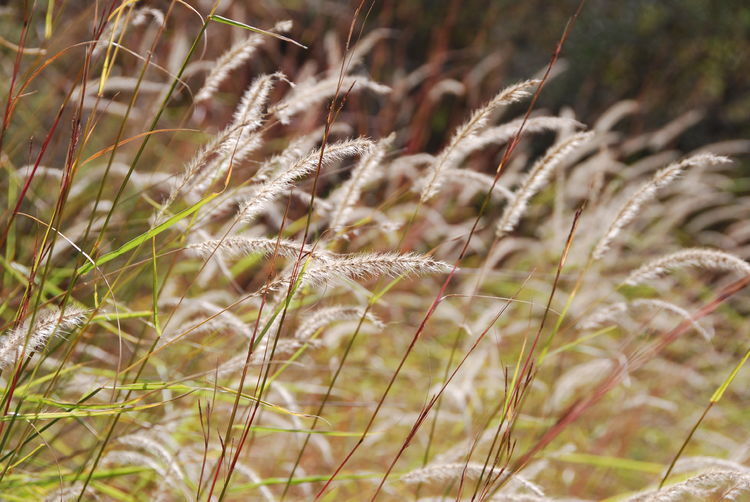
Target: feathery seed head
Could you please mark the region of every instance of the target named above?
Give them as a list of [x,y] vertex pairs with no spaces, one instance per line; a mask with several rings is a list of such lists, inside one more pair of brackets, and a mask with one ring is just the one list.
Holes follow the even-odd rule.
[[0,371],[14,364],[21,357],[43,348],[53,334],[68,332],[83,324],[86,318],[86,310],[73,306],[67,306],[64,312],[53,310],[46,310],[37,314],[33,327],[30,328],[28,321],[6,333],[0,341]]
[[688,268],[695,268],[718,272],[734,272],[743,276],[750,275],[750,264],[738,257],[726,252],[712,249],[690,248],[661,257],[631,272],[623,283],[632,286],[644,283],[664,275],[671,269]]
[[[444,182],[444,170],[456,168],[458,164],[466,155],[460,146],[466,143],[471,144],[476,136],[485,128],[493,113],[499,108],[525,98],[531,95],[530,89],[539,84],[539,80],[528,80],[509,87],[502,90],[483,107],[473,112],[469,120],[460,126],[454,133],[450,142],[435,159],[431,169],[432,173],[422,192],[420,199],[424,204],[438,193]],[[470,145],[465,148],[470,150]]]
[[[243,64],[256,52],[257,48],[270,38],[266,35],[256,33],[251,35],[246,39],[235,44],[219,58],[213,66],[203,86],[198,92],[195,97],[195,102],[201,102],[210,99],[218,89],[221,84],[228,76],[231,71],[239,67]],[[288,20],[277,23],[270,31],[278,33],[284,33],[289,31],[292,26],[292,22]]]
[[731,162],[730,158],[703,153],[695,155],[670,165],[656,173],[652,180],[645,184],[638,190],[624,203],[607,230],[592,252],[592,259],[599,260],[606,254],[612,242],[626,225],[630,223],[639,213],[640,209],[645,203],[654,198],[658,190],[671,183],[686,168],[703,164],[714,165]]
[[525,212],[531,198],[542,188],[546,185],[552,173],[566,158],[572,152],[593,138],[594,133],[590,131],[578,133],[565,140],[551,147],[542,159],[535,164],[521,185],[514,193],[513,197],[505,208],[497,227],[497,236],[503,236],[514,229]]
[[363,155],[369,151],[373,144],[370,140],[359,138],[329,145],[322,150],[316,150],[296,162],[293,166],[283,171],[273,178],[259,186],[256,195],[243,203],[237,215],[238,220],[250,223],[259,212],[268,204],[291,188],[294,181],[314,172],[319,167],[323,168],[346,157]]

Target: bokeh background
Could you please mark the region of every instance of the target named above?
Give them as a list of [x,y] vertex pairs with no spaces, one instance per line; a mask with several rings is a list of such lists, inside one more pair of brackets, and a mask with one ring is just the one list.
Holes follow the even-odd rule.
[[[559,74],[545,90],[538,105],[556,111],[569,106],[584,123],[591,123],[606,109],[623,99],[637,100],[641,112],[629,118],[626,126],[633,134],[668,122],[690,112],[696,122],[675,139],[677,148],[687,151],[713,141],[750,137],[750,4],[740,0],[588,0],[563,50]],[[390,82],[403,71],[412,71],[428,62],[434,63],[424,86],[418,89],[426,102],[431,88],[446,77],[464,82],[484,72],[481,89],[462,96],[451,96],[428,105],[420,103],[423,115],[429,115],[429,131],[410,147],[417,151],[444,137],[446,126],[461,121],[467,108],[473,108],[505,84],[537,74],[547,64],[565,26],[579,3],[574,0],[555,1],[479,0],[382,0],[373,3],[363,31],[386,28],[392,31],[376,47],[366,69],[377,81]],[[298,21],[295,34],[319,60],[325,59],[326,45],[319,34],[333,29],[343,40],[349,30],[353,12],[359,2],[310,1],[286,2],[234,2],[232,10],[250,20],[286,16]]]

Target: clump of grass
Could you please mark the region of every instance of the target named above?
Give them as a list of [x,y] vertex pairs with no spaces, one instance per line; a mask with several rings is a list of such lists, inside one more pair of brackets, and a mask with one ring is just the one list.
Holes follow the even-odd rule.
[[[325,71],[298,65],[295,40],[305,31],[270,19],[268,32],[231,18],[243,9],[192,7],[178,1],[163,10],[113,2],[84,10],[94,28],[65,22],[75,16],[70,5],[45,18],[41,6],[13,12],[23,18],[15,52],[0,52],[8,86],[0,143],[3,193],[0,364],[3,392],[0,419],[0,492],[18,500],[247,500],[354,499],[545,500],[618,496],[657,500],[747,493],[741,395],[731,395],[745,377],[747,303],[742,293],[750,280],[745,198],[729,192],[727,145],[688,155],[659,151],[694,115],[632,139],[617,130],[620,118],[637,111],[632,102],[615,104],[589,132],[572,114],[538,115],[534,107],[551,74],[512,85],[456,117],[442,145],[421,153],[411,148],[424,132],[421,112],[407,128],[389,106],[421,110],[410,89],[424,85],[424,102],[479,93],[481,68],[461,82],[446,78],[437,86],[423,69],[385,83],[363,74],[371,53],[393,33],[387,30],[359,33],[360,10],[342,47],[328,35]],[[527,111],[510,120],[499,115],[514,103]],[[45,74],[55,71],[70,79],[59,88]],[[673,273],[689,267],[705,274]]]

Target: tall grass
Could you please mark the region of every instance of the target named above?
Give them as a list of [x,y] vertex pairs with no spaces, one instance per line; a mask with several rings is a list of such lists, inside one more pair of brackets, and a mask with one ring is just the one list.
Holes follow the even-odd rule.
[[[5,105],[0,140],[2,175],[0,334],[0,500],[550,500],[591,499],[676,500],[747,496],[750,491],[745,410],[750,240],[747,198],[734,192],[735,155],[743,145],[710,145],[698,152],[663,151],[684,120],[633,137],[622,133],[622,119],[637,111],[632,102],[615,104],[590,130],[568,111],[558,116],[537,109],[537,97],[553,83],[555,66],[571,23],[543,76],[497,89],[459,117],[430,152],[413,151],[427,124],[424,103],[479,91],[482,71],[456,82],[423,69],[382,83],[367,73],[371,52],[395,33],[370,28],[365,4],[347,14],[353,20],[342,41],[277,18],[248,24],[241,6],[175,1],[147,7],[135,2],[103,1],[86,7],[51,1],[1,11],[0,22],[8,41],[0,53]],[[324,43],[325,65],[303,50]],[[407,125],[393,107],[417,111]]]

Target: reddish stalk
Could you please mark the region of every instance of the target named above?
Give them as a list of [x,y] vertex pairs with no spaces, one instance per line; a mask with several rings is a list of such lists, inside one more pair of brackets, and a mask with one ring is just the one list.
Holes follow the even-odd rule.
[[750,285],[750,276],[746,276],[728,286],[713,300],[697,311],[691,318],[683,321],[676,327],[642,350],[634,352],[625,364],[619,364],[594,390],[590,395],[574,403],[563,413],[554,426],[547,430],[537,443],[528,450],[517,460],[501,482],[507,481],[513,474],[520,472],[528,463],[532,459],[558,436],[569,425],[575,421],[589,409],[599,402],[607,393],[618,385],[626,375],[642,367],[683,334],[691,329],[694,322],[710,314],[720,307],[722,303]]
[[[31,15],[30,10],[26,9],[24,11],[25,14],[18,45],[17,44],[16,56],[11,76],[5,110],[3,116],[2,127],[0,130],[0,152],[2,152],[5,135],[6,131],[11,119],[14,100],[13,95],[16,80],[20,71],[20,66],[29,26]],[[5,237],[0,240],[0,246],[4,245]]]
[[[347,59],[343,58],[336,90],[333,98],[330,103],[325,123],[321,148],[311,191],[311,197],[308,207],[306,222],[298,254],[290,278],[287,295],[271,353],[271,360],[275,351],[277,342],[286,317],[288,307],[305,257],[304,250],[309,234],[316,194],[326,147],[332,126],[346,102],[348,96],[354,84],[341,96],[341,88],[347,65]],[[270,371],[270,365],[268,365],[265,372],[261,371],[256,386],[257,399],[246,421],[239,443],[231,461],[225,481],[219,496],[219,501],[223,500],[230,483],[231,477],[241,454],[260,405],[261,396]],[[348,51],[358,16],[366,0],[362,0],[355,10],[347,39],[346,47]],[[253,348],[254,343],[251,342],[247,359],[240,382],[235,407],[239,404],[238,400],[240,396]],[[233,408],[232,417],[228,426],[225,444],[229,439],[236,408]],[[215,478],[208,496],[210,500],[216,482]],[[259,313],[254,332],[253,339],[257,331],[260,318]],[[280,241],[282,233],[279,231],[277,243]],[[222,447],[222,459],[225,453]]]
[[460,264],[468,251],[472,239],[477,229],[482,216],[487,208],[491,196],[503,170],[519,142],[526,123],[550,74],[552,68],[557,61],[575,20],[585,4],[585,0],[580,0],[576,13],[571,17],[558,44],[545,73],[536,91],[533,96],[517,132],[508,144],[501,161],[498,166],[492,185],[485,196],[481,207],[461,250],[459,255],[422,320],[387,385],[361,436],[330,477],[316,495],[315,500],[319,500],[334,480],[363,443],[382,407],[396,379],[434,312],[441,301]]
[[524,288],[528,279],[527,279],[518,290],[505,304],[487,326],[480,334],[461,360],[438,391],[423,408],[397,453],[385,473],[371,498],[372,501],[378,496],[398,460],[408,447],[432,408],[433,408],[455,376],[486,335],[498,320]]

